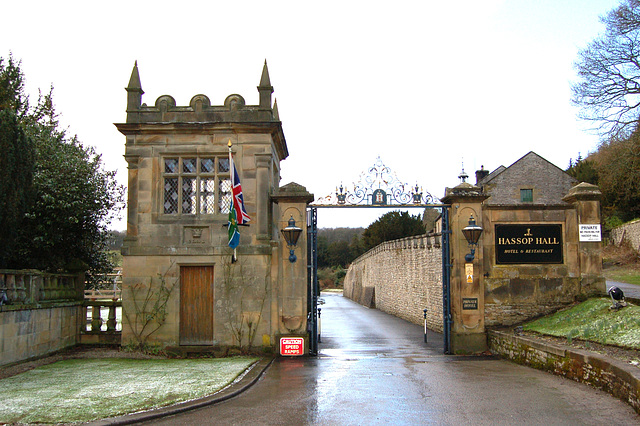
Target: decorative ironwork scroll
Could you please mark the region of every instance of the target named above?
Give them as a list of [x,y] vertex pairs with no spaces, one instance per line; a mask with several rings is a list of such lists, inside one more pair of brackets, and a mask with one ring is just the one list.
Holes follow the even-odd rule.
[[399,180],[396,174],[377,157],[376,162],[367,171],[360,174],[359,182],[354,182],[352,188],[345,188],[341,183],[334,193],[320,198],[310,205],[315,206],[398,206],[439,204],[440,200],[425,191],[417,184],[413,188]]

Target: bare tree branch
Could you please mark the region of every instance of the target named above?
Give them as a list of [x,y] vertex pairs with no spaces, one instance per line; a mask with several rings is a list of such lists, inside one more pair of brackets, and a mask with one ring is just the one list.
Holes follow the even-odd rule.
[[599,133],[605,138],[627,136],[637,129],[640,116],[640,0],[623,0],[621,4],[601,19],[607,25],[605,34],[597,38],[581,51],[575,65],[579,79],[572,87],[573,103],[581,108],[579,114],[580,118],[594,122]]

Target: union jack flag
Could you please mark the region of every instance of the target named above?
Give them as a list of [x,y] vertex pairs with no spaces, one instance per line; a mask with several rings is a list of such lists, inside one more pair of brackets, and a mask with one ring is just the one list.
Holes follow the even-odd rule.
[[242,189],[240,179],[238,175],[237,170],[233,161],[231,154],[230,155],[230,165],[232,188],[232,207],[235,211],[238,225],[242,225],[247,224],[250,220],[245,208]]
[[228,232],[229,240],[228,244],[230,248],[234,249],[234,253],[232,257],[232,263],[235,262],[236,257],[235,250],[240,241],[240,234],[237,226],[247,224],[250,220],[250,218],[246,212],[240,180],[230,150],[229,155],[232,190],[232,198],[229,211],[228,226]]

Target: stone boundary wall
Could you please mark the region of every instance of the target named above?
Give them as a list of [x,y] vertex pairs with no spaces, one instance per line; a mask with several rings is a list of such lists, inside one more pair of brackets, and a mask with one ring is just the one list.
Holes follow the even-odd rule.
[[83,310],[84,274],[53,274],[32,270],[0,270],[0,288],[5,291],[10,304],[0,305],[0,366],[42,356],[78,344]]
[[442,256],[441,234],[437,233],[405,238],[383,243],[372,249],[354,261],[348,269],[344,282],[344,296],[366,306],[375,308],[413,323],[422,325],[424,321],[423,309],[427,308],[427,322],[430,329],[439,332],[443,332]]
[[640,219],[638,219],[625,224],[620,226],[610,231],[610,238],[617,246],[621,245],[624,241],[628,241],[630,245],[636,252],[640,253]]
[[4,365],[44,356],[62,349],[73,346],[79,343],[79,323],[82,312],[82,302],[78,303],[70,303],[65,306],[53,306],[45,308],[15,309],[10,306],[1,306],[0,319],[0,365]]
[[488,334],[488,342],[491,352],[518,363],[553,373],[580,382],[588,384],[607,392],[629,404],[640,414],[640,369],[621,361],[608,359],[597,354],[577,349],[542,343],[535,340],[501,331],[491,330]]

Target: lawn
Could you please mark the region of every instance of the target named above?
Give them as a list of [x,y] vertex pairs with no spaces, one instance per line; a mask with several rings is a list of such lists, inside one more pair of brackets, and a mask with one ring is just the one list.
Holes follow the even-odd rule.
[[637,252],[631,249],[627,245],[617,246],[610,244],[606,244],[603,248],[603,258],[604,274],[608,280],[633,284],[640,285],[640,258]]
[[632,349],[640,350],[640,306],[629,305],[618,310],[610,309],[612,302],[610,298],[593,298],[570,308],[558,312],[552,315],[538,319],[524,326],[526,330],[559,337],[564,337],[569,340],[578,339],[609,345]]
[[607,279],[618,282],[622,282],[631,284],[640,285],[640,269],[627,267],[613,266],[608,268],[604,271]]
[[151,360],[129,359],[70,359],[39,367],[18,375],[0,380],[3,396],[0,402],[0,423],[43,423],[47,424],[85,422],[161,407],[210,395],[227,386],[258,359],[245,357],[210,359],[169,359]]

